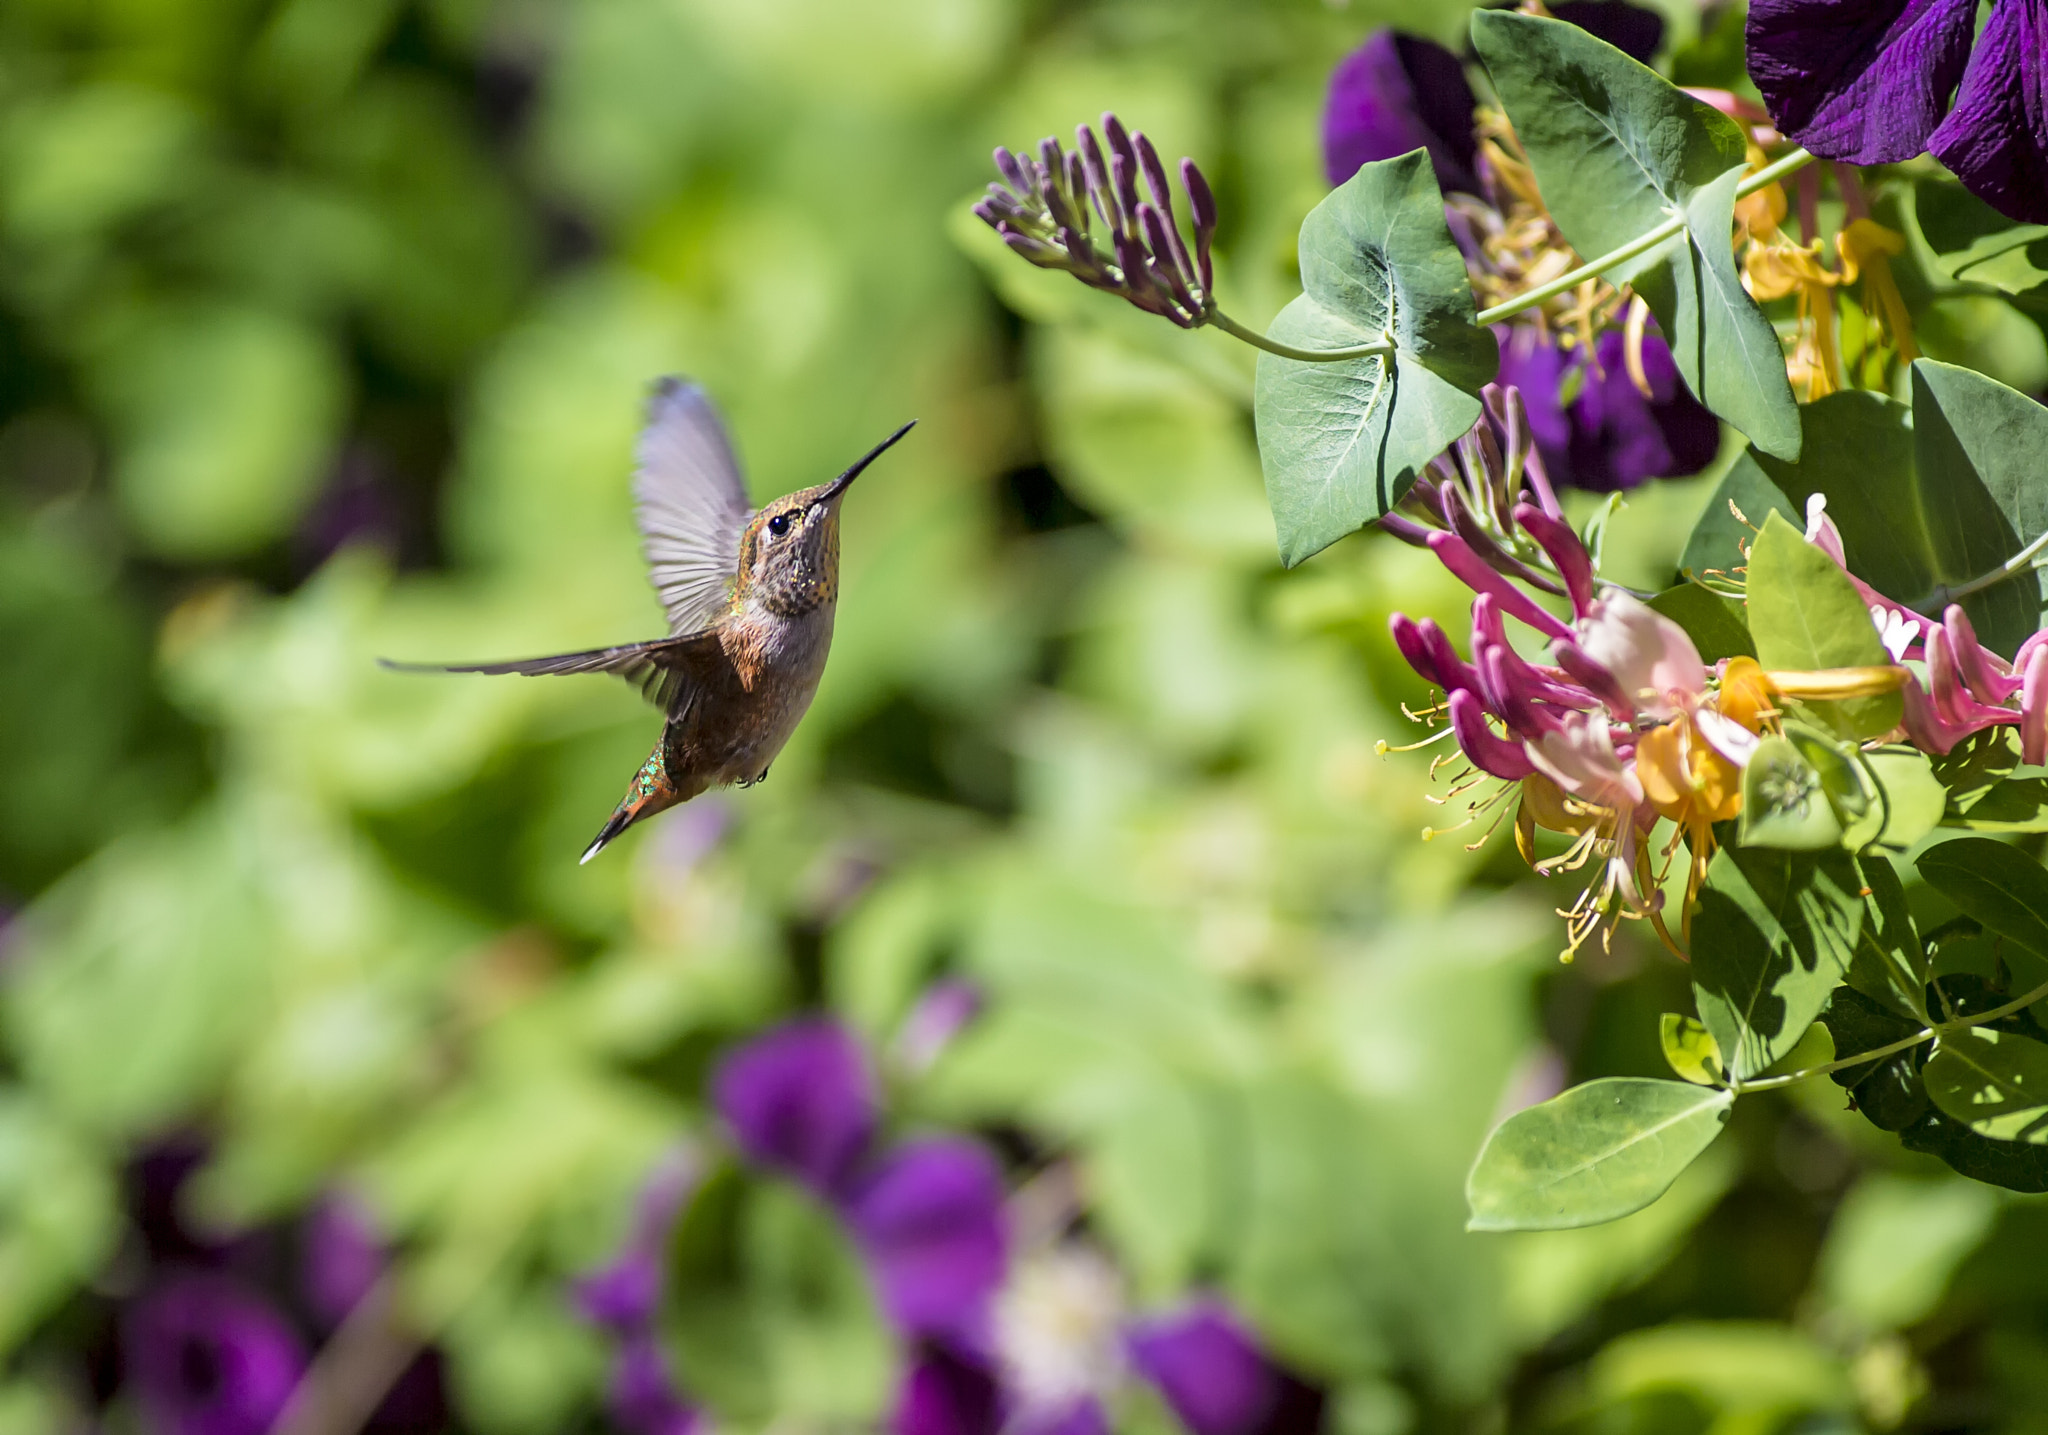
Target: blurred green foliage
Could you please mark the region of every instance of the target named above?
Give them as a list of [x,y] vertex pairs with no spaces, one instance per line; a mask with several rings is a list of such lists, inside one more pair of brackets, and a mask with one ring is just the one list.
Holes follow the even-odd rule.
[[[1200,0],[506,0],[15,0],[0,12],[0,894],[12,907],[0,1017],[0,1431],[77,1428],[79,1314],[122,1289],[122,1163],[167,1134],[204,1132],[212,1148],[186,1217],[218,1231],[279,1218],[336,1186],[359,1192],[402,1246],[409,1309],[445,1349],[462,1428],[513,1434],[589,1426],[604,1362],[561,1290],[617,1241],[632,1191],[661,1148],[703,1123],[702,1074],[718,1046],[792,1008],[826,1003],[884,1043],[925,981],[954,971],[989,993],[987,1014],[902,1096],[901,1116],[998,1130],[1024,1173],[1068,1160],[1141,1305],[1218,1285],[1326,1400],[1333,1435],[1445,1430],[1707,1431],[2040,1427],[2048,1370],[2042,1212],[1903,1155],[1823,1090],[1745,1103],[1727,1140],[1656,1205],[1606,1229],[1497,1237],[1464,1233],[1464,1172],[1497,1116],[1573,1078],[1661,1074],[1656,1013],[1684,1006],[1685,978],[1631,933],[1611,958],[1555,967],[1548,891],[1499,850],[1424,843],[1423,757],[1380,759],[1419,690],[1384,637],[1389,610],[1452,617],[1461,595],[1427,554],[1356,539],[1283,577],[1260,496],[1248,355],[1214,333],[1180,334],[1018,264],[983,270],[992,240],[960,214],[994,143],[1031,141],[1113,105],[1219,181],[1233,310],[1264,321],[1294,294],[1294,230],[1321,194],[1316,115],[1329,66],[1375,24],[1457,35],[1464,5]],[[700,376],[728,412],[757,498],[817,480],[908,416],[924,422],[848,507],[838,640],[816,706],[765,788],[702,798],[579,869],[573,860],[646,750],[657,721],[619,684],[402,677],[373,659],[511,656],[651,635],[657,620],[629,523],[628,454],[646,384],[671,370]],[[833,1424],[881,1409],[872,1305],[831,1231],[784,1192],[699,1231],[701,1392],[741,1426]],[[1674,536],[1706,502],[1713,478],[1645,498]],[[761,1347],[718,1355],[722,1309],[756,1311]],[[1958,307],[1956,341],[2034,361]]]

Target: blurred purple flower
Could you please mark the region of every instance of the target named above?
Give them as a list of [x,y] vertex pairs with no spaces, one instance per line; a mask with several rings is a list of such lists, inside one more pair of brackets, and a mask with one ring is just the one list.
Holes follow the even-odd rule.
[[1339,63],[1330,80],[1322,121],[1326,172],[1332,186],[1348,181],[1362,165],[1426,148],[1442,189],[1477,193],[1473,113],[1477,102],[1456,55],[1433,41],[1391,30],[1380,30]]
[[631,1230],[616,1257],[603,1267],[574,1282],[575,1301],[586,1318],[623,1336],[647,1329],[657,1314],[664,1272],[664,1256],[673,1224],[701,1177],[701,1167],[695,1152],[681,1147],[661,1160],[640,1191]]
[[301,1232],[301,1286],[308,1307],[317,1319],[329,1326],[338,1324],[371,1289],[383,1273],[386,1262],[385,1251],[367,1212],[358,1202],[342,1193],[331,1193],[319,1200],[308,1214]]
[[1654,10],[1639,7],[1624,0],[1559,0],[1549,7],[1551,15],[1581,28],[1621,50],[1639,62],[1648,64],[1661,44],[1665,30],[1665,19]]
[[1897,163],[1927,150],[1951,169],[1973,193],[2015,220],[2048,223],[2048,0],[1997,0],[1980,35],[1976,33],[1977,0],[1754,0],[1747,15],[1748,67],[1779,129],[1821,157],[1858,164]]
[[905,1017],[896,1037],[895,1054],[899,1068],[914,1075],[928,1070],[961,1031],[980,1011],[983,996],[974,984],[957,978],[945,978],[930,984]]
[[285,1406],[306,1366],[299,1340],[287,1321],[263,1296],[230,1277],[216,1273],[189,1271],[169,1276],[134,1302],[124,1317],[122,1336],[123,1359],[128,1387],[155,1424],[170,1435],[263,1435]]
[[1191,1435],[1251,1435],[1271,1411],[1279,1390],[1278,1376],[1250,1334],[1220,1302],[1204,1299],[1177,1313],[1140,1324],[1128,1332],[1127,1346],[1133,1366],[1156,1387]]
[[[1497,332],[1503,347],[1498,383],[1519,388],[1527,408],[1529,428],[1551,482],[1601,492],[1629,489],[1650,478],[1682,476],[1698,472],[1712,460],[1721,441],[1717,420],[1684,388],[1666,344],[1653,331],[1643,337],[1642,361],[1652,394],[1645,399],[1626,370],[1626,338],[1617,330],[1600,334],[1595,349],[1599,372],[1580,355],[1566,355],[1539,328],[1527,324],[1506,326]],[[1568,382],[1579,389],[1568,404],[1560,402]]]
[[753,1161],[796,1178],[830,1199],[843,1192],[874,1136],[878,1117],[876,1088],[865,1057],[853,1035],[826,1018],[794,1020],[751,1040],[722,1060],[712,1080],[713,1102],[745,1154]]
[[847,1220],[874,1274],[885,1310],[898,1327],[913,1335],[950,1338],[976,1345],[986,1337],[991,1303],[1006,1271],[1007,1248],[1002,1177],[994,1160],[982,1147],[958,1137],[933,1137],[904,1144],[888,1155],[848,1203]]
[[891,1426],[896,1435],[995,1435],[1001,1419],[1001,1392],[994,1374],[979,1361],[943,1345],[924,1345],[917,1351],[901,1383]]
[[616,1425],[628,1435],[689,1435],[699,1424],[698,1412],[681,1397],[663,1352],[652,1333],[642,1333],[627,1341],[616,1354],[607,1391],[607,1402]]
[[[1324,168],[1332,186],[1347,182],[1362,165],[1426,148],[1442,190],[1480,194],[1473,112],[1478,105],[1458,55],[1434,41],[1393,30],[1379,30],[1340,62],[1330,77],[1323,117]],[[1646,63],[1661,42],[1665,26],[1661,16],[1621,0],[1559,0],[1550,13],[1585,29]]]

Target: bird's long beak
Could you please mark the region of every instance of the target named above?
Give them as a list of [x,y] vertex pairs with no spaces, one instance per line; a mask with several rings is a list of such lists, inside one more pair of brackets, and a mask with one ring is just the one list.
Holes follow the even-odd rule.
[[907,434],[917,421],[911,420],[885,439],[833,481],[817,501],[822,504],[837,499],[865,469],[878,457]]

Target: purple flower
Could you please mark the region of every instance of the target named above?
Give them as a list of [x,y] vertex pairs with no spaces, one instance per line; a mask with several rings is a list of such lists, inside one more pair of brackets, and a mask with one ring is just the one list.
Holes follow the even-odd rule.
[[574,1286],[576,1303],[587,1318],[622,1335],[630,1335],[649,1327],[659,1307],[666,1245],[675,1220],[700,1178],[700,1167],[694,1152],[681,1148],[664,1159],[648,1179],[639,1196],[633,1226],[618,1255],[609,1264],[579,1279]]
[[1646,65],[1662,43],[1665,27],[1664,17],[1655,11],[1639,7],[1624,0],[1560,0],[1548,8],[1553,16],[1584,29]]
[[941,1344],[920,1347],[900,1386],[891,1425],[896,1435],[995,1435],[1001,1419],[1001,1392],[994,1374],[979,1361]]
[[[1683,386],[1667,346],[1656,333],[1643,335],[1642,366],[1651,391],[1646,399],[1626,369],[1626,337],[1618,331],[1606,331],[1595,344],[1598,371],[1581,356],[1566,356],[1534,325],[1512,325],[1503,329],[1500,384],[1517,386],[1527,404],[1529,430],[1552,482],[1602,492],[1631,488],[1650,478],[1683,476],[1701,471],[1714,457],[1720,442],[1718,421]],[[1568,382],[1579,387],[1569,404],[1561,402]]]
[[698,1427],[698,1412],[681,1397],[660,1346],[652,1335],[643,1333],[626,1342],[615,1357],[607,1392],[607,1402],[616,1425],[628,1435],[688,1435]]
[[1981,35],[1976,35],[1977,0],[1754,0],[1747,17],[1748,67],[1781,131],[1825,158],[1860,164],[1897,162],[1929,150],[1981,198],[2011,218],[2048,223],[2048,0],[1997,0]]
[[1183,1311],[1133,1327],[1126,1340],[1133,1366],[1157,1388],[1191,1435],[1251,1435],[1271,1411],[1278,1392],[1278,1377],[1250,1334],[1219,1301],[1197,1301]]
[[753,1161],[796,1178],[830,1199],[841,1192],[866,1153],[878,1120],[877,1098],[867,1060],[854,1038],[834,1021],[816,1018],[790,1022],[750,1041],[723,1059],[712,1080],[713,1102],[745,1154]]
[[848,1221],[875,1277],[885,1310],[898,1327],[914,1335],[945,1337],[973,1344],[985,1337],[991,1300],[1005,1275],[1007,1248],[1001,1175],[992,1157],[980,1146],[959,1138],[935,1137],[907,1143],[886,1157],[849,1202]]
[[1426,148],[1442,189],[1479,192],[1474,167],[1476,148],[1472,117],[1477,102],[1456,55],[1433,41],[1391,30],[1381,30],[1343,60],[1332,74],[1324,111],[1323,131],[1326,172],[1333,186],[1349,180],[1363,164]]
[[319,1320],[330,1326],[338,1324],[372,1288],[383,1273],[386,1262],[384,1249],[366,1211],[355,1200],[336,1192],[321,1199],[308,1214],[301,1235],[301,1280],[307,1306]]
[[262,1435],[285,1407],[306,1365],[299,1339],[280,1313],[259,1294],[226,1275],[190,1271],[172,1275],[140,1297],[126,1314],[121,1335],[127,1385],[156,1425],[171,1435]]

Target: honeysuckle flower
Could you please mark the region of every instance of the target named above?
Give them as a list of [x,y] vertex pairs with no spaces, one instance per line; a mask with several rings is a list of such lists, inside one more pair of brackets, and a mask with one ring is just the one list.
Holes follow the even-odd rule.
[[875,1277],[884,1311],[901,1331],[917,1336],[944,1338],[971,1345],[986,1341],[993,1296],[1001,1285],[1008,1261],[1003,1181],[993,1158],[979,1145],[958,1137],[929,1137],[904,1144],[885,1156],[846,1203],[847,1221]]
[[1781,132],[1822,157],[1863,165],[1903,161],[1927,150],[1949,167],[1971,191],[2014,220],[2048,223],[2048,28],[2048,4],[2041,0],[1996,0],[1979,35],[1977,0],[1753,0],[1747,15],[1748,68]]
[[1155,1387],[1191,1435],[1252,1435],[1270,1412],[1278,1393],[1278,1376],[1250,1334],[1220,1301],[1200,1300],[1179,1311],[1141,1323],[1129,1332],[1126,1344],[1133,1367]]
[[1073,1424],[1106,1423],[1105,1410],[1128,1371],[1121,1336],[1128,1313],[1123,1277],[1106,1255],[1091,1244],[1076,1239],[1054,1240],[1024,1254],[1016,1263],[996,1307],[996,1344],[1013,1424],[1043,1431]]
[[1705,689],[1706,671],[1695,645],[1681,626],[1650,608],[1646,603],[1618,589],[1608,588],[1575,627],[1577,648],[1612,675],[1639,715],[1661,722],[1695,707]]
[[752,1161],[793,1177],[828,1199],[841,1193],[869,1148],[879,1119],[878,1097],[869,1063],[856,1038],[838,1023],[824,1019],[801,1019],[772,1030],[740,1047],[721,1062],[711,1082],[713,1103],[741,1149]]
[[173,1435],[264,1435],[282,1412],[305,1369],[306,1359],[297,1335],[281,1313],[259,1292],[219,1272],[184,1271],[169,1276],[135,1300],[124,1316],[121,1334],[123,1364],[129,1388],[155,1428]]
[[895,1037],[892,1054],[897,1069],[908,1075],[918,1075],[930,1069],[967,1024],[981,1011],[982,994],[974,984],[957,978],[945,978],[935,982],[921,994],[906,1015]]

